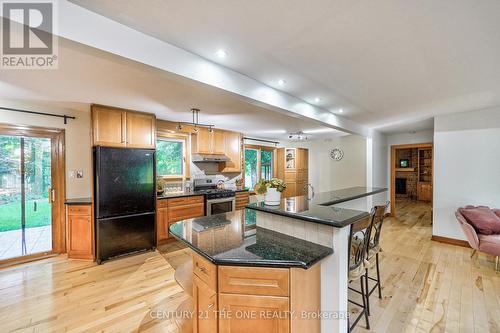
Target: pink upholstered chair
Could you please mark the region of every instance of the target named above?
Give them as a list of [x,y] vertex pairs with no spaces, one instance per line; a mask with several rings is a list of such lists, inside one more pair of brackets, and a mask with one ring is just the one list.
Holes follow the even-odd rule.
[[472,225],[468,223],[465,217],[461,213],[459,208],[455,213],[457,219],[470,245],[474,250],[471,257],[478,251],[479,251],[494,255],[496,257],[495,264],[495,269],[499,271],[500,262],[499,258],[500,254],[500,234],[484,235],[478,234]]

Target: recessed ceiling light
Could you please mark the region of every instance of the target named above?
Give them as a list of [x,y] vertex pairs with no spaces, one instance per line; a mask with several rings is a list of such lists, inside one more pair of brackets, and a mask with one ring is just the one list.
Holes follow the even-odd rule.
[[318,103],[322,100],[321,99],[320,97],[316,97],[314,101],[317,103]]
[[338,113],[343,113],[344,111],[341,107],[338,111]]
[[219,49],[216,53],[217,57],[221,58],[222,59],[226,58],[227,56],[227,52],[225,50],[221,49]]
[[283,86],[285,85],[286,81],[283,79],[279,79],[278,81],[278,85]]

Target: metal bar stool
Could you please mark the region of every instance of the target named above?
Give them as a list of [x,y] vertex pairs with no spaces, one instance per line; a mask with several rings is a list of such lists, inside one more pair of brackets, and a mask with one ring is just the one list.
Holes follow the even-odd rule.
[[[379,205],[374,207],[375,212],[372,225],[372,229],[370,235],[371,240],[368,247],[367,259],[368,263],[366,267],[365,286],[366,291],[367,289],[367,310],[369,316],[370,314],[370,305],[369,298],[374,291],[378,289],[379,298],[382,299],[381,286],[380,274],[379,257],[379,253],[382,252],[382,248],[380,246],[380,237],[385,214],[390,204],[389,200],[385,205]],[[376,267],[376,278],[369,277],[369,269],[374,268],[372,267]],[[370,280],[375,282],[375,285],[369,290],[369,282]]]
[[367,306],[368,291],[365,287],[367,257],[367,253],[370,241],[370,235],[375,214],[375,208],[373,208],[370,215],[366,218],[351,224],[350,229],[348,252],[349,263],[348,272],[349,283],[359,279],[361,290],[357,290],[348,286],[348,289],[361,295],[362,300],[361,304],[351,299],[348,299],[349,302],[361,308],[362,310],[351,325],[348,318],[348,331],[351,332],[364,315],[365,318],[366,328],[370,330],[370,326],[368,316],[368,304]]

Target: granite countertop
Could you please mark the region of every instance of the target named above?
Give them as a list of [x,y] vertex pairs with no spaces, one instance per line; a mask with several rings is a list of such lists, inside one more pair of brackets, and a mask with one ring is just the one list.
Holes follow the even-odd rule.
[[227,265],[275,267],[298,267],[306,269],[333,253],[333,249],[263,228],[257,226],[257,214],[252,210],[247,209],[238,211],[191,219],[175,223],[170,226],[170,231],[176,238],[185,243],[196,252],[216,264]]
[[88,197],[89,198],[78,198],[66,199],[65,204],[68,205],[88,205],[92,204],[92,198]]
[[386,188],[353,187],[345,189],[314,194],[316,195],[311,199],[306,196],[302,196],[282,199],[280,205],[274,206],[265,205],[265,202],[254,203],[247,205],[247,209],[252,209],[269,213],[327,225],[335,227],[345,227],[364,217],[369,216],[368,212],[334,206],[337,204],[387,191]]

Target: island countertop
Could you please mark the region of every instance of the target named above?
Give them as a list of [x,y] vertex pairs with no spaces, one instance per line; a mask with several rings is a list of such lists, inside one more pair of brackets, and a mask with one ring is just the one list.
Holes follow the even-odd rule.
[[257,213],[252,210],[246,209],[238,211],[185,220],[171,225],[169,230],[175,237],[186,244],[196,252],[215,264],[226,265],[276,267],[300,267],[306,269],[333,253],[333,249],[257,226]]
[[327,225],[341,228],[349,225],[364,217],[368,216],[368,212],[364,211],[339,207],[334,205],[388,191],[386,188],[354,187],[333,191],[318,193],[311,198],[305,196],[301,196],[282,199],[280,205],[273,206],[267,205],[263,202],[248,204],[246,209],[252,209],[269,213]]

